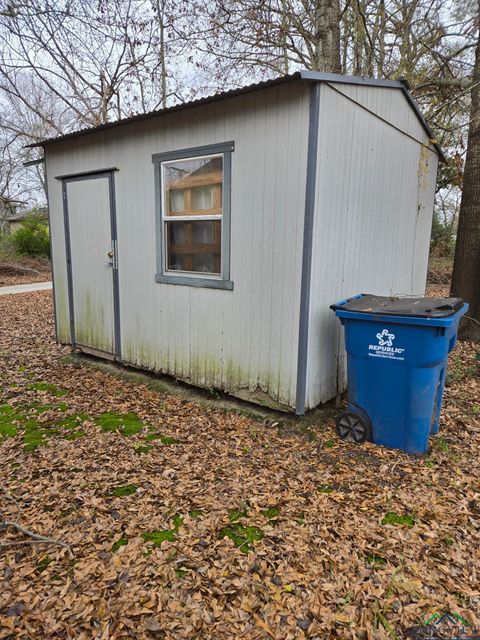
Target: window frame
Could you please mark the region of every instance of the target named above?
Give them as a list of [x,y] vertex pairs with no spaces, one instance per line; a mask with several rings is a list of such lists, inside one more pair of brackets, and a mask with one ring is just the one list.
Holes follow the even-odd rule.
[[[156,234],[157,249],[156,260],[157,260],[155,282],[162,283],[232,290],[234,285],[230,278],[231,197],[231,155],[234,150],[234,141],[172,151],[152,155],[152,161],[154,165]],[[163,164],[177,160],[199,159],[205,157],[214,157],[223,156],[222,210],[222,214],[216,217],[210,214],[205,217],[197,214],[194,218],[200,221],[205,219],[214,220],[221,220],[220,269],[220,274],[207,274],[200,272],[191,272],[167,270],[167,233],[165,232],[166,220],[182,222],[186,219],[182,216],[168,216],[164,210],[165,202],[165,197],[163,181]],[[194,216],[187,218],[192,221]]]

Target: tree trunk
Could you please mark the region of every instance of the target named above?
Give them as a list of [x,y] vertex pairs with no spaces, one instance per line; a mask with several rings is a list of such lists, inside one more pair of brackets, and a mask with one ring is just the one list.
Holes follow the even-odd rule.
[[314,4],[315,6],[315,59],[312,66],[315,70],[327,72],[341,73],[340,44],[340,7],[339,0],[315,0]]
[[460,210],[451,291],[452,295],[464,298],[470,305],[468,316],[473,319],[465,318],[461,324],[459,336],[463,339],[480,340],[480,36],[477,45],[471,97],[471,109],[467,151],[464,172],[463,192]]

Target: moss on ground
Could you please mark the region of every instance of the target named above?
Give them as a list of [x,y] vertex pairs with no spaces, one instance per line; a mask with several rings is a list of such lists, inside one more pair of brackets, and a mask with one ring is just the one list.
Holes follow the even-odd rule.
[[144,429],[144,425],[135,413],[131,412],[124,414],[110,412],[106,412],[98,416],[95,421],[104,432],[117,432],[127,436],[131,436],[140,432]]
[[68,391],[54,384],[43,382],[39,382],[35,383],[30,383],[26,385],[27,390],[46,392],[51,395],[59,397],[67,395]]
[[135,448],[135,453],[137,453],[139,455],[146,454],[150,452],[154,447],[151,445],[140,445]]
[[395,525],[399,526],[404,525],[411,527],[415,524],[415,516],[407,514],[405,515],[400,515],[394,512],[388,512],[384,517],[381,522],[382,525]]
[[112,552],[116,552],[119,548],[128,544],[128,540],[126,537],[122,537],[116,541],[112,546],[111,548]]
[[219,533],[219,538],[221,539],[226,537],[232,540],[235,546],[240,549],[244,554],[251,550],[253,544],[257,541],[261,540],[264,536],[264,535],[261,529],[255,526],[245,526],[237,522],[222,528]]
[[108,490],[107,495],[119,497],[124,497],[132,495],[136,493],[138,486],[134,484],[129,484],[127,485],[114,487],[109,492]]
[[68,440],[74,440],[86,434],[79,428],[88,416],[84,414],[75,414],[57,421],[47,422],[39,419],[41,415],[47,411],[64,411],[69,408],[65,403],[47,404],[34,403],[15,406],[5,404],[0,406],[0,438],[13,437],[20,435],[23,441],[24,451],[31,452],[42,446],[46,446],[48,439],[54,436],[62,437]]
[[157,432],[148,434],[145,438],[145,442],[150,442],[156,440],[160,440],[161,443],[167,446],[175,444],[180,444],[180,441],[170,436],[165,436]]
[[17,433],[17,427],[15,423],[16,415],[13,409],[10,405],[0,405],[0,438],[9,437],[14,437]]
[[280,512],[280,508],[276,506],[273,506],[266,509],[261,512],[264,517],[271,522],[273,522],[277,520]]
[[143,542],[152,542],[154,547],[160,547],[164,541],[169,541],[173,542],[175,540],[183,520],[182,516],[178,514],[173,516],[172,521],[173,526],[169,529],[152,531],[142,534]]

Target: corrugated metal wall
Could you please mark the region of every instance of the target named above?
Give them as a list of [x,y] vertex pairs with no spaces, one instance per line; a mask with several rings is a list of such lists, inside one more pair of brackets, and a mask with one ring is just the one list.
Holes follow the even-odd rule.
[[[126,362],[172,375],[200,386],[222,388],[237,395],[269,401],[265,394],[276,401],[293,407],[295,402],[302,244],[308,122],[309,83],[295,82],[227,100],[53,145],[47,149],[47,159],[58,331],[60,341],[69,342],[69,323],[61,185],[53,176],[110,167],[118,167],[115,177],[117,213],[122,353]],[[153,154],[168,151],[228,141],[235,140],[235,150],[232,156],[231,277],[235,290],[228,291],[155,283],[156,259]]]
[[430,150],[427,135],[401,92],[394,89],[325,84],[321,88],[316,203],[314,229],[306,408],[312,407],[333,397],[344,384],[344,355],[340,324],[328,306],[336,301],[361,292],[369,292],[383,295],[424,293],[438,154]]

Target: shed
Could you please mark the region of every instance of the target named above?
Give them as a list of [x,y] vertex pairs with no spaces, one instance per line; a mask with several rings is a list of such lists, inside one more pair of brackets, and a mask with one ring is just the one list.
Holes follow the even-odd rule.
[[301,414],[335,396],[345,385],[343,347],[339,325],[328,305],[363,290],[380,295],[424,294],[437,166],[441,152],[403,82],[303,71],[280,78],[43,141],[48,182],[57,340],[82,351],[174,377],[200,387],[219,389],[238,397]]

